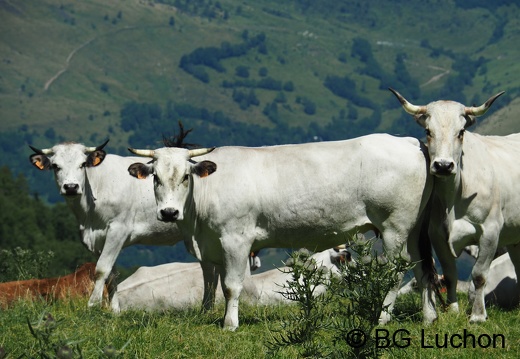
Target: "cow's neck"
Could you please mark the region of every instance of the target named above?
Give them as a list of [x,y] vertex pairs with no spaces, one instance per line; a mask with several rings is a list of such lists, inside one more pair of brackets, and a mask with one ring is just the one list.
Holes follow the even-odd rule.
[[448,212],[454,209],[457,199],[461,197],[462,183],[462,178],[461,173],[462,172],[458,171],[455,176],[447,178],[435,178],[435,192],[437,197],[439,201],[442,205]]
[[435,187],[436,205],[441,206],[436,211],[443,217],[441,226],[447,231],[447,238],[451,252],[455,257],[459,256],[462,250],[466,245],[467,235],[474,232],[473,224],[467,222],[464,218],[466,214],[466,203],[463,199],[464,193],[464,187],[463,183],[464,173],[461,169],[453,176],[449,178],[435,178]]
[[[199,215],[201,214],[196,211],[198,210],[197,201],[194,196],[194,184],[195,180],[190,182],[189,194],[184,205],[184,220],[177,222],[179,228],[183,234],[185,245],[189,253],[196,257],[199,261],[208,260],[206,248],[204,248],[205,242],[199,243],[198,239],[200,238],[201,224],[205,222],[200,220]],[[199,189],[202,190],[200,187],[199,185]]]
[[93,195],[92,189],[87,175],[85,175],[85,184],[82,195],[71,198],[72,197],[65,197],[67,203],[69,207],[73,212],[73,213],[80,224],[84,224],[87,220],[89,211],[92,211],[95,205],[95,198]]

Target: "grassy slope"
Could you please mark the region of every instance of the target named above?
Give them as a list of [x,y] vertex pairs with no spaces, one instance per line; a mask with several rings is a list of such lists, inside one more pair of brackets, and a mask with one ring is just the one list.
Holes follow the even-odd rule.
[[[87,141],[94,132],[104,139],[111,128],[111,146],[126,145],[126,136],[119,128],[119,110],[124,103],[131,100],[164,104],[168,100],[189,103],[216,111],[220,110],[237,120],[271,125],[261,113],[264,105],[274,99],[276,92],[257,90],[261,105],[242,112],[231,98],[231,90],[218,86],[223,79],[233,80],[235,65],[250,66],[251,78],[258,78],[257,71],[262,66],[267,67],[270,75],[283,81],[293,81],[296,91],[288,95],[289,110],[280,109],[282,119],[292,125],[306,126],[310,121],[326,122],[346,107],[346,101],[331,94],[322,84],[327,74],[347,75],[357,81],[357,89],[365,96],[382,105],[391,96],[387,91],[378,89],[379,81],[358,73],[363,64],[349,56],[353,37],[359,36],[369,40],[376,58],[386,71],[392,72],[396,53],[406,51],[408,71],[423,85],[421,99],[425,102],[432,100],[427,94],[439,88],[451,73],[452,60],[444,56],[431,58],[428,50],[420,47],[420,41],[427,39],[432,46],[469,54],[472,59],[483,56],[489,59],[487,74],[478,75],[466,90],[467,97],[485,100],[490,94],[481,92],[487,82],[494,91],[518,87],[518,46],[514,46],[519,24],[517,7],[503,8],[498,12],[509,19],[500,43],[485,46],[498,20],[485,9],[459,10],[449,0],[440,6],[429,6],[415,0],[405,7],[394,6],[385,2],[373,3],[367,15],[361,16],[353,6],[343,22],[337,20],[335,14],[324,16],[309,12],[306,16],[293,7],[268,0],[249,2],[221,1],[224,8],[230,11],[230,20],[209,20],[177,13],[175,8],[143,1],[108,2],[97,0],[74,2],[48,1],[0,2],[0,51],[2,55],[0,85],[0,130],[4,131],[25,124],[41,133],[52,126],[62,138]],[[267,35],[269,53],[265,55],[250,53],[245,57],[230,59],[223,62],[228,71],[224,75],[208,69],[212,81],[206,86],[178,68],[179,58],[198,47],[220,46],[221,42],[239,43],[241,33],[247,29],[253,35],[262,31]],[[316,116],[305,115],[295,100],[298,95],[311,98],[318,108]],[[398,110],[385,112],[380,130],[384,131],[392,120],[399,116]],[[291,15],[289,19],[266,13],[263,8],[275,9]],[[46,84],[62,69],[67,69],[44,90]],[[348,55],[346,64],[337,60],[341,51]],[[358,108],[360,116],[370,115],[370,110]],[[171,16],[175,17],[174,29],[167,23]],[[241,6],[241,15],[235,15],[237,5]],[[108,86],[108,92],[101,91],[102,83]],[[280,56],[286,60],[285,66],[279,62]],[[451,72],[434,80],[447,70]],[[407,96],[407,89],[398,89]],[[516,110],[507,117],[517,116]]]
[[[133,311],[117,315],[95,308],[87,309],[86,300],[61,301],[51,305],[21,302],[13,308],[0,314],[2,333],[0,337],[0,347],[4,347],[11,359],[24,354],[35,355],[38,348],[37,342],[28,331],[27,320],[35,323],[44,312],[51,313],[56,320],[61,321],[50,340],[54,343],[60,340],[78,341],[84,358],[99,357],[103,349],[110,344],[119,350],[128,342],[121,354],[126,358],[265,358],[265,344],[283,321],[288,321],[291,314],[295,314],[290,306],[254,306],[241,304],[240,313],[241,327],[234,333],[219,329],[223,308],[221,304],[212,312],[202,315],[195,309],[163,313],[148,313]],[[408,296],[400,298],[396,309],[402,318],[383,328],[393,333],[399,330],[407,330],[412,344],[406,348],[395,348],[384,353],[383,358],[480,358],[484,357],[503,358],[517,358],[520,353],[520,329],[517,324],[520,317],[519,311],[508,312],[490,308],[488,312],[490,318],[486,323],[469,325],[465,312],[468,308],[467,301],[463,296],[461,303],[461,315],[441,313],[438,322],[430,326],[423,326],[418,317],[408,315],[419,310],[419,296]],[[474,336],[500,334],[505,336],[505,348],[426,348],[435,345],[435,336],[439,335],[440,343],[444,342],[444,335],[463,334],[465,329]],[[277,358],[298,358],[298,351],[293,346],[278,353]],[[423,335],[425,339],[423,346],[420,339]],[[459,343],[455,337],[455,344]]]

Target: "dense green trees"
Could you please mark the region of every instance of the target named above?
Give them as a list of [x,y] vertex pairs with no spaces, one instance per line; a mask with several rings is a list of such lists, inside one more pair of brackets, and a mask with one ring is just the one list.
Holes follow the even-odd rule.
[[41,253],[54,252],[53,257],[47,272],[39,274],[50,276],[60,275],[75,270],[77,265],[94,260],[93,255],[85,249],[81,242],[79,234],[79,227],[71,212],[64,203],[60,203],[51,207],[42,202],[38,197],[29,195],[29,189],[26,179],[21,175],[14,177],[8,167],[0,167],[0,247],[3,251],[0,255],[2,263],[9,258],[17,257],[12,255],[17,247]]
[[[180,68],[202,81],[206,83],[209,82],[209,76],[202,67],[207,67],[219,72],[226,72],[226,69],[221,61],[228,58],[244,56],[249,50],[251,50],[265,43],[266,37],[264,33],[261,33],[253,37],[246,37],[242,43],[238,44],[231,44],[228,42],[223,42],[220,47],[201,47],[196,49],[190,53],[182,56],[179,65]],[[266,51],[264,47],[262,47],[262,52]]]

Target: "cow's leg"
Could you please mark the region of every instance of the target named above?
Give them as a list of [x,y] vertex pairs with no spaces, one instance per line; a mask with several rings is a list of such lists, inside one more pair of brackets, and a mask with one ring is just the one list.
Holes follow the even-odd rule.
[[[116,228],[110,227],[107,234],[106,241],[101,254],[97,262],[95,276],[96,279],[94,289],[89,300],[88,305],[90,307],[100,305],[102,301],[104,286],[114,266],[116,260],[120,252],[127,237],[126,232],[123,228]],[[119,303],[117,300],[111,304],[112,310],[116,313],[120,312]],[[117,291],[117,286],[115,283],[112,290]]]
[[[388,257],[396,257],[403,253],[405,258],[409,256],[406,252],[406,236],[402,233],[407,231],[402,231],[399,233],[394,230],[385,229],[387,230],[382,231],[383,243]],[[382,305],[386,309],[381,312],[379,320],[379,324],[387,324],[391,319],[391,314],[393,310],[399,289],[401,285],[404,273],[398,273],[397,283],[387,294]]]
[[213,308],[215,303],[216,293],[216,288],[218,284],[219,275],[220,271],[220,267],[206,261],[200,262],[203,274],[204,286],[204,290],[202,306],[202,311],[207,311]]
[[[447,232],[442,229],[437,227],[434,224],[430,226],[430,237],[432,240],[433,247],[436,253],[440,263],[446,285],[448,310],[454,313],[458,313],[459,309],[457,295],[457,288],[458,277],[456,264],[456,260],[451,251],[448,244]],[[435,221],[432,223],[440,223]]]
[[239,244],[244,241],[242,237],[231,240],[222,238],[224,258],[224,268],[222,272],[222,286],[226,303],[224,322],[223,327],[225,329],[233,331],[238,328],[239,323],[238,316],[239,297],[242,289],[246,268],[248,264],[248,256],[251,245]]
[[432,285],[432,276],[435,275],[432,256],[431,243],[427,237],[428,227],[427,223],[424,223],[418,236],[415,230],[409,237],[407,247],[412,263],[416,263],[413,269],[414,275],[419,289],[421,293],[422,308],[423,316],[423,323],[428,324],[434,322],[437,318],[437,314],[435,308],[435,297]]
[[470,318],[470,323],[484,322],[487,318],[487,314],[485,306],[485,289],[486,281],[490,266],[497,248],[498,238],[494,230],[492,236],[484,234],[481,238],[479,245],[479,254],[472,271],[472,278],[475,289],[475,297]]

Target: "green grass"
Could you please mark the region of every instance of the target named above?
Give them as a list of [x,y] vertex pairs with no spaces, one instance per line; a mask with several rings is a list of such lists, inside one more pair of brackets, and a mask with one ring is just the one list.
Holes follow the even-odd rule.
[[[85,358],[101,357],[104,349],[112,345],[123,358],[265,358],[267,351],[265,345],[283,321],[288,319],[294,307],[290,306],[260,306],[241,304],[240,313],[241,325],[236,332],[223,331],[220,327],[224,304],[219,304],[215,310],[205,314],[199,313],[198,309],[187,309],[183,311],[171,311],[164,313],[149,313],[133,311],[115,315],[105,309],[87,308],[86,299],[58,301],[49,305],[44,303],[20,301],[11,309],[0,312],[0,346],[5,348],[9,358],[16,358],[22,355],[35,355],[38,343],[30,333],[27,320],[34,324],[45,313],[49,313],[59,322],[51,337],[54,342],[61,340],[77,342]],[[397,319],[392,324],[377,329],[389,331],[391,338],[395,332],[405,331],[405,337],[410,339],[410,346],[403,348],[396,347],[383,353],[383,358],[518,358],[520,354],[520,311],[504,311],[494,308],[488,309],[489,319],[485,324],[468,324],[467,299],[462,295],[460,315],[441,313],[438,321],[430,326],[423,326],[419,313],[419,298],[415,295],[409,295],[399,299],[396,309]],[[502,334],[505,338],[505,349],[499,340],[497,348],[473,348],[470,341],[467,348],[433,348],[436,334],[443,341],[444,335],[463,334],[465,329],[477,338],[482,335],[491,337],[495,334]],[[290,346],[277,353],[277,358],[296,358],[298,351]],[[407,343],[404,339],[395,342],[404,347]]]

